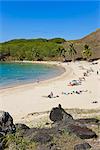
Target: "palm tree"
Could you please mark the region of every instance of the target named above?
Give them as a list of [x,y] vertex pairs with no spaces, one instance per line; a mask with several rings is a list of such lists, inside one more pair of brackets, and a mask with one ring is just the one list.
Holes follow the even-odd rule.
[[64,47],[63,46],[59,46],[58,51],[59,55],[64,58],[64,62],[66,59],[66,51]]
[[86,43],[84,46],[84,49],[82,53],[84,59],[85,57],[88,61],[91,56],[92,56],[92,52],[90,48]]
[[75,60],[75,56],[74,58],[75,54],[77,54],[77,52],[74,47],[74,45],[75,44],[71,43],[69,44],[68,53],[71,57],[73,62]]

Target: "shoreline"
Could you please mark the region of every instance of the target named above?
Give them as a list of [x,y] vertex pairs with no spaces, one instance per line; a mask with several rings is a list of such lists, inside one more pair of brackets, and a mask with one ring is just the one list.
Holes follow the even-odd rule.
[[[51,62],[43,61],[12,61],[8,63],[23,63],[38,64],[43,64],[47,65],[51,67],[55,66],[59,69],[59,73],[57,74],[51,75],[53,76],[47,76],[49,77],[39,79],[38,83],[45,82],[46,80],[46,82],[50,80],[51,81],[53,79],[55,79],[65,73],[66,71],[65,67],[60,65],[60,62],[54,62],[56,61],[53,62],[49,61]],[[34,80],[34,81],[31,79],[30,81],[19,83],[14,83],[14,84],[3,87],[0,87],[0,92],[5,91],[9,89],[11,89],[16,88],[14,89],[22,87],[26,87],[32,84],[33,83],[34,85],[38,82]]]
[[21,88],[26,88],[24,87],[28,88],[32,86],[36,86],[40,84],[48,83],[52,81],[54,81],[58,79],[63,78],[63,76],[65,76],[67,72],[67,70],[64,66],[64,65],[61,64],[63,63],[56,61],[48,61],[50,62],[46,61],[13,61],[9,63],[15,62],[13,63],[26,63],[41,64],[51,65],[62,68],[64,70],[58,74],[59,75],[53,76],[47,79],[43,79],[39,80],[38,84],[36,81],[32,83],[30,82],[28,83],[16,84],[13,86],[4,88],[0,88],[0,93],[10,91],[8,90],[12,90],[16,89],[14,90]]
[[[54,64],[54,63],[65,68],[65,72],[59,76],[52,78],[48,80],[41,81],[38,83],[33,83],[26,85],[20,86],[10,89],[6,90],[2,90],[2,92],[0,92],[1,97],[0,104],[0,110],[8,111],[14,118],[14,120],[19,120],[28,114],[34,113],[37,112],[42,112],[49,111],[54,107],[58,106],[58,104],[61,104],[64,109],[75,109],[79,108],[80,109],[100,109],[100,96],[99,92],[100,86],[99,82],[100,75],[96,76],[96,71],[99,66],[100,62],[99,60],[97,65],[95,65],[91,66],[91,63],[83,61],[81,62],[77,61],[77,62],[64,63],[58,62],[41,62],[43,63],[47,63]],[[82,76],[84,71],[91,68],[95,71],[90,73],[88,77],[86,77],[86,81],[83,81],[81,85],[75,86],[72,87],[68,86],[69,81],[74,80],[72,79],[77,79]],[[85,92],[79,95],[75,94],[71,95],[65,95],[61,93],[64,92],[70,92],[73,90],[87,90],[87,92]],[[52,90],[54,94],[55,95],[59,95],[59,97],[50,99],[46,97]],[[95,100],[99,102],[94,104],[91,102]],[[85,69],[82,69],[83,66]]]

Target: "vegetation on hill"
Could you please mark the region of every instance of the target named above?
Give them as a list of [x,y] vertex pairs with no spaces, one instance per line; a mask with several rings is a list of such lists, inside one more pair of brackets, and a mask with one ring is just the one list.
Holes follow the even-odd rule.
[[41,60],[39,61],[46,60],[59,60],[61,61],[79,59],[84,59],[82,51],[83,53],[84,49],[84,46],[87,45],[91,51],[91,55],[88,55],[88,59],[93,59],[100,58],[100,29],[99,29],[95,32],[94,32],[87,36],[79,40],[70,41],[66,41],[66,40],[62,38],[44,39],[41,38],[37,39],[15,39],[7,42],[1,43],[0,44],[0,60]]
[[68,51],[68,53],[71,57],[74,62],[74,57],[77,53],[77,52],[74,47],[73,43],[72,42],[69,46]]
[[88,45],[84,45],[84,49],[82,53],[83,57],[85,57],[88,61],[89,57],[91,57],[92,55],[92,54],[91,50]]
[[10,54],[9,59],[7,56],[7,59],[14,60],[47,60],[51,59],[50,60],[54,58],[56,60],[59,56],[60,58],[60,51],[59,53],[60,46],[61,45],[57,43],[62,43],[63,39],[59,40],[61,39],[53,39],[49,40],[43,39],[35,39],[31,40],[19,39],[17,40],[13,40],[3,43],[0,44],[0,51],[2,54],[7,53],[7,54],[9,53]]

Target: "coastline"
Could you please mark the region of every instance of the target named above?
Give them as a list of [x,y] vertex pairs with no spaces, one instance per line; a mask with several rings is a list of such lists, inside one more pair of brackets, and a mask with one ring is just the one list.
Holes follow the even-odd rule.
[[6,85],[2,87],[1,85],[0,89],[0,93],[2,91],[7,91],[9,89],[18,88],[26,86],[29,86],[31,83],[36,84],[38,82],[42,82],[50,80],[62,75],[66,70],[64,66],[59,65],[60,62],[51,62],[41,61],[43,62],[39,61],[11,61],[6,63],[16,63],[25,64],[23,63],[29,64],[27,63],[34,64],[41,64],[45,65],[49,67],[56,67],[54,68],[58,70],[56,73],[52,74],[51,74],[46,77],[39,78],[39,80],[37,79],[38,80],[34,79],[36,80],[30,79],[26,81],[22,81],[19,83],[15,82],[17,83],[13,83],[10,85]]
[[37,82],[32,81],[34,82],[30,82],[24,83],[24,82],[21,84],[17,84],[10,86],[6,88],[0,88],[0,93],[9,91],[10,89],[11,91],[15,89],[16,90],[20,88],[26,88],[24,87],[28,88],[32,86],[37,86],[37,85],[51,82],[52,81],[58,80],[59,79],[64,77],[62,76],[65,76],[68,70],[66,69],[64,65],[63,66],[61,62],[53,61],[12,61],[9,63],[29,63],[33,64],[31,63],[36,64],[46,64],[47,65],[59,67],[63,69],[64,70],[55,76],[50,77],[47,79],[43,79],[39,80],[38,84],[37,83]]
[[[54,64],[65,68],[65,72],[59,76],[52,78],[48,80],[41,81],[38,83],[30,83],[32,84],[17,86],[19,87],[9,88],[8,90],[4,89],[5,90],[0,91],[1,98],[0,103],[0,110],[8,111],[14,118],[14,120],[19,120],[28,114],[38,112],[51,111],[52,107],[56,107],[59,103],[66,109],[66,108],[71,109],[69,108],[92,109],[99,109],[100,107],[100,101],[99,97],[100,97],[99,91],[100,87],[100,84],[97,85],[98,82],[100,82],[99,79],[100,75],[96,77],[95,73],[100,63],[100,61],[98,61],[98,65],[92,66],[91,65],[90,63],[86,62],[77,62],[73,63],[73,62],[68,63],[54,62],[43,62],[41,63]],[[83,75],[84,70],[80,69],[80,66],[85,66],[83,67],[88,68],[92,67],[93,68],[94,72],[89,75],[86,80],[87,81],[82,82],[82,85],[71,87],[67,86],[70,80],[77,79]],[[72,95],[63,95],[62,92],[70,92],[73,90],[80,90],[78,89],[88,90],[88,92],[87,93],[83,93],[79,95],[74,94]],[[52,90],[54,94],[55,95],[59,95],[59,97],[50,99],[46,97]],[[97,99],[98,103],[93,104],[92,101]],[[37,62],[40,63],[42,62]]]

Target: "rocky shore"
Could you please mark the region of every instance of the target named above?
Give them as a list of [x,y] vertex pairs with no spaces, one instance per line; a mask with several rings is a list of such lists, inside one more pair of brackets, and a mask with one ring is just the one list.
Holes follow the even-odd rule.
[[50,150],[89,150],[87,149],[95,150],[99,150],[100,148],[100,137],[99,132],[100,120],[96,118],[82,118],[74,119],[74,117],[63,109],[61,105],[59,103],[58,107],[55,107],[49,112],[48,117],[50,121],[51,122],[45,122],[45,126],[43,127],[35,127],[31,128],[25,124],[21,123],[16,123],[14,124],[12,116],[7,112],[1,111],[0,112],[0,150]]

